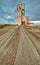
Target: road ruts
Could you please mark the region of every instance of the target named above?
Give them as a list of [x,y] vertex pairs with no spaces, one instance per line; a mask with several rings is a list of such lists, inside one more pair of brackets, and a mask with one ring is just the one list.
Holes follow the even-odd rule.
[[[31,35],[31,38],[27,30],[27,32],[26,33],[26,29],[21,26],[20,29],[20,38],[18,48],[16,58],[14,64],[15,65],[40,65],[40,55],[37,50],[36,47],[35,45],[34,47],[34,41],[36,45],[38,43],[33,39],[32,38],[33,38]],[[33,40],[33,42],[31,41]],[[37,45],[39,46],[39,44]],[[39,50],[39,52],[40,52],[40,51]],[[32,39],[32,40],[31,40],[31,39]],[[39,48],[39,49],[40,49],[40,48]]]
[[5,27],[2,29],[0,29],[0,36],[6,33],[10,30],[10,27]]
[[0,30],[0,36],[8,32],[9,30],[13,28],[14,30],[15,26],[7,26],[1,29]]
[[11,29],[6,33],[0,36],[0,47],[1,49],[2,45],[5,45],[6,40],[8,40],[9,38],[9,41],[15,31],[16,28],[13,29]]
[[[26,33],[29,37],[35,47],[39,54],[40,56],[40,38],[39,37],[37,38],[34,31],[32,32],[31,30],[31,33],[29,29],[28,31],[25,27],[26,31],[25,30]],[[33,34],[33,32],[34,32],[34,33]]]
[[37,29],[31,29],[33,28],[29,29],[25,29],[28,31],[33,35],[39,40],[40,40],[40,34],[39,34],[37,32],[38,31],[40,32],[40,31],[39,31],[40,30],[35,31]]
[[17,49],[19,38],[19,27],[15,27],[14,29],[11,29],[6,33],[0,37],[0,65],[10,65],[14,64],[15,56],[16,58]]

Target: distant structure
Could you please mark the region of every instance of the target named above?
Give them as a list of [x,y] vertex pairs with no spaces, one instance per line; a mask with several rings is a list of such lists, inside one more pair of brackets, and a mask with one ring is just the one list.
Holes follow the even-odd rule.
[[20,24],[24,26],[29,24],[26,23],[29,23],[29,19],[30,17],[25,16],[25,4],[19,4],[16,6],[16,10],[14,12],[14,18],[15,24],[19,24],[20,26]]

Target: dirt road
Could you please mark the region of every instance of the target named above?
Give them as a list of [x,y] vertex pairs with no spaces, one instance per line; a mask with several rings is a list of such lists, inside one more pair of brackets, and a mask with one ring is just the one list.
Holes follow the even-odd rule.
[[3,34],[7,33],[10,29],[14,28],[16,26],[9,26],[5,27],[1,29],[0,30],[0,36]]
[[[26,29],[26,27],[20,26],[16,26],[18,27],[10,28],[4,35],[3,33],[0,37],[0,65],[40,65],[40,34],[37,33],[31,29]],[[40,33],[40,32],[38,29],[39,33]]]
[[30,31],[29,33],[28,30],[26,28],[22,27],[20,29],[20,39],[18,48],[16,58],[14,64],[15,65],[40,65],[40,41],[37,42],[37,38],[36,40],[35,37],[32,37],[35,35],[31,34],[30,35]]
[[6,33],[1,35],[0,38],[0,65],[12,65],[13,64],[14,65],[14,63],[17,51],[18,44],[19,38],[19,27],[17,25],[17,27],[9,29],[10,30]]

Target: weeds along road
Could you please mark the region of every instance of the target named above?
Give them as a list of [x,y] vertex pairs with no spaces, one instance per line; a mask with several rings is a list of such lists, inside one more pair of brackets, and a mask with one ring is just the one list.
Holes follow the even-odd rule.
[[[38,32],[36,33],[34,30],[31,29],[27,29],[26,27],[23,27],[23,26],[18,26],[13,28],[9,28],[9,30],[7,31],[7,33],[3,34],[0,36],[0,65],[40,65],[40,32],[39,32],[39,35]],[[36,30],[36,29],[35,30]],[[39,31],[39,30],[38,31]]]

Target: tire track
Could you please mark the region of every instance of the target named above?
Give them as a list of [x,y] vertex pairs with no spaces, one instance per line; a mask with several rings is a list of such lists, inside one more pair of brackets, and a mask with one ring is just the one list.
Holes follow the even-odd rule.
[[[15,33],[16,29],[15,29],[10,32],[12,33],[8,33],[10,34],[0,42],[1,46],[0,44],[0,55],[1,55],[3,51],[7,45],[7,44],[10,40]],[[14,31],[14,34],[13,33]]]
[[[40,34],[36,33],[35,30],[37,29],[28,29],[25,27],[28,32],[29,30],[30,34],[34,35],[36,39],[40,40]],[[40,32],[39,31],[39,33],[40,33]]]
[[35,40],[35,37],[32,35],[34,34],[32,34],[25,28],[26,29],[26,33],[29,37],[35,47],[39,54],[40,56],[40,40],[38,43],[36,38]]
[[0,36],[8,32],[9,29],[10,31],[10,27],[6,27],[2,29],[0,29]]
[[10,30],[4,34],[0,36],[0,41],[4,39],[4,37],[5,39],[7,35],[8,37],[7,33],[8,34],[14,29],[10,28],[12,29],[8,29]]
[[[13,36],[11,35],[15,32],[13,31],[17,28],[14,28],[14,30],[12,29],[0,37],[0,48],[3,44],[4,46],[5,41],[9,38],[11,37],[9,36]],[[11,33],[10,34],[10,32],[11,32]]]
[[[6,40],[5,44],[6,44],[6,46],[2,46],[2,48],[0,48],[1,50],[0,52],[1,54],[0,54],[0,65],[11,65],[14,64],[15,58],[16,57],[16,53],[17,53],[17,46],[18,46],[18,41],[19,39],[18,38],[19,38],[19,27],[16,28],[13,30],[12,34],[9,39]],[[13,32],[14,32],[14,33]],[[7,43],[7,44],[6,44]],[[2,52],[1,52],[2,51]]]
[[32,42],[29,37],[25,32],[26,30],[22,27],[21,26],[20,33],[20,37],[19,44],[16,57],[14,64],[15,65],[40,65],[40,58],[38,57],[40,57],[36,49],[32,43]]

